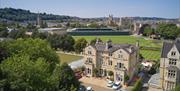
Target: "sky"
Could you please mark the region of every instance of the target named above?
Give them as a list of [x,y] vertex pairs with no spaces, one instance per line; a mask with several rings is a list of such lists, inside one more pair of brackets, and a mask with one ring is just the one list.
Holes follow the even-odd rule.
[[180,0],[0,0],[0,8],[10,7],[15,8],[19,8],[29,10],[33,12],[39,12],[43,13],[44,12],[53,14],[64,15],[75,16],[84,18],[101,17],[106,17],[110,14],[111,14],[116,17],[123,17],[127,16],[132,17],[136,16],[149,17],[153,17],[172,18],[179,18],[180,16]]

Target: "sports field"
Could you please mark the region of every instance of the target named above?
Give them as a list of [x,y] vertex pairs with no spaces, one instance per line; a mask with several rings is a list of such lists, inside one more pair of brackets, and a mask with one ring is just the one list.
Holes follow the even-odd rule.
[[[85,38],[89,43],[92,39],[99,38],[105,42],[106,41],[110,39],[111,39],[113,43],[120,43],[135,44],[138,40],[140,45],[142,47],[150,47],[157,48],[161,48],[162,44],[162,41],[158,40],[147,40],[141,37],[127,36],[73,36],[75,39],[76,40],[83,37],[84,38]],[[156,60],[160,58],[160,49],[159,51],[145,50],[140,50],[140,52],[145,59],[147,59]]]

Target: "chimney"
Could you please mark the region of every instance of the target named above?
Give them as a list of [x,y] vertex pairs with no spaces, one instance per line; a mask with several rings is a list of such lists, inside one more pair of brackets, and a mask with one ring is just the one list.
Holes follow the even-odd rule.
[[105,49],[107,50],[112,47],[112,41],[109,39],[106,43],[106,48]]
[[96,44],[99,44],[101,42],[99,38],[96,38]]

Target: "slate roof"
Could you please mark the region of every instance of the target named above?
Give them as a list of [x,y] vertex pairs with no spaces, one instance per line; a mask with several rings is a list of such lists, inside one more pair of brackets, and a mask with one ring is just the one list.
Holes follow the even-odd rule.
[[163,45],[161,54],[161,58],[167,58],[167,55],[174,45],[175,45],[179,52],[180,52],[180,38],[177,38],[175,42],[164,42]]
[[127,44],[112,44],[112,46],[108,48],[108,51],[106,48],[106,44],[102,43],[97,43],[99,44],[91,45],[98,51],[102,51],[103,52],[107,51],[112,53],[113,52],[119,49],[123,49],[125,51],[129,54],[130,54],[130,51],[127,49],[131,47],[133,48],[131,53],[132,53],[137,50],[137,47],[135,45]]

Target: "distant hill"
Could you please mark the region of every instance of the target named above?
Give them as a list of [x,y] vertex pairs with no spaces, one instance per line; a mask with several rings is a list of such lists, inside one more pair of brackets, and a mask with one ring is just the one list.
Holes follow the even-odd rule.
[[[18,9],[10,8],[0,8],[0,19],[12,21],[16,21],[20,22],[27,21],[35,21],[37,18],[38,13],[34,13],[29,11],[29,10]],[[66,16],[62,15],[57,15],[42,13],[40,13],[40,17],[41,16],[43,20],[63,20],[75,18],[75,17]]]
[[[0,8],[0,22],[1,20],[10,21],[15,21],[19,22],[30,21],[36,21],[38,13],[34,13],[28,10],[21,9],[7,8]],[[90,18],[82,18],[69,16],[61,15],[48,14],[44,13],[40,13],[40,17],[41,16],[43,20],[60,20],[67,21],[71,20],[80,21],[87,21],[91,20],[96,21],[103,21],[108,19],[108,17],[104,17]],[[168,19],[164,18],[152,17],[130,17],[134,20],[178,20],[176,19]],[[119,20],[119,17],[114,17],[115,20]]]

